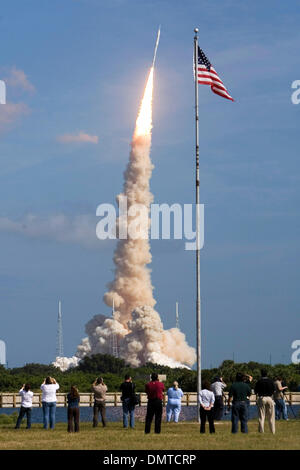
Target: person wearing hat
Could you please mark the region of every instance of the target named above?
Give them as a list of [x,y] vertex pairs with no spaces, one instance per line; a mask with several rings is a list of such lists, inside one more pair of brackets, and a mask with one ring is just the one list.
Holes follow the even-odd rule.
[[155,433],[159,434],[161,431],[161,423],[163,407],[163,402],[164,384],[158,380],[158,373],[151,373],[151,381],[146,384],[145,389],[148,399],[147,410],[145,424],[145,434],[150,433],[151,425],[154,415],[155,417]]

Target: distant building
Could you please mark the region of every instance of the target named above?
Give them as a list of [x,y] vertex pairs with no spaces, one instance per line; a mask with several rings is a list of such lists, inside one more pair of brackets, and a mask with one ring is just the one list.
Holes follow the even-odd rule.
[[4,341],[0,340],[0,365],[6,365],[6,345]]

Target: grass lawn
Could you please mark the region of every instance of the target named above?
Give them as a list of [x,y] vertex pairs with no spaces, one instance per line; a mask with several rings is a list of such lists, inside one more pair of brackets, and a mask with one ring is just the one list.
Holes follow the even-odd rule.
[[300,449],[300,420],[282,421],[276,423],[276,435],[271,435],[266,425],[265,433],[260,435],[257,431],[257,421],[252,419],[249,423],[249,435],[241,434],[232,435],[230,431],[231,422],[223,422],[216,424],[216,435],[200,435],[199,426],[196,422],[183,422],[176,424],[162,424],[162,431],[160,435],[151,434],[144,436],[144,423],[136,423],[136,429],[123,430],[122,423],[109,423],[104,430],[101,425],[97,428],[92,428],[91,423],[81,423],[80,433],[70,434],[66,432],[66,424],[58,422],[54,431],[44,430],[40,424],[34,424],[31,430],[27,430],[23,427],[16,431],[13,424],[0,424],[0,450],[6,450],[70,450],[139,450],[195,450],[199,449],[214,450],[240,449],[257,450],[264,449],[268,450],[291,449]]

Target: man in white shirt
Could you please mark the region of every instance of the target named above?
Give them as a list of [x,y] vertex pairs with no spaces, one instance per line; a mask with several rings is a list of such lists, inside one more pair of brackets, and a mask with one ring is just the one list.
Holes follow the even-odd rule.
[[21,406],[15,429],[19,429],[23,418],[26,414],[27,421],[27,424],[26,429],[30,429],[31,427],[31,415],[32,403],[33,393],[30,389],[30,385],[28,384],[23,384],[23,385],[19,392],[19,395],[21,395]]
[[223,391],[226,387],[226,385],[223,380],[222,377],[215,377],[212,384],[211,385],[211,390],[214,394],[215,398],[214,409],[214,420],[218,421],[222,419],[223,415],[224,404],[223,399]]
[[209,382],[203,382],[203,389],[199,392],[200,412],[200,421],[201,419],[200,433],[205,433],[205,429],[206,419],[207,417],[209,424],[209,433],[215,433],[214,421],[213,408],[215,400],[214,392],[210,391],[210,386]]
[[56,399],[56,392],[59,388],[59,385],[53,377],[47,377],[41,386],[42,394],[43,417],[44,423],[44,429],[48,429],[48,425],[50,420],[50,429],[54,429],[55,423]]

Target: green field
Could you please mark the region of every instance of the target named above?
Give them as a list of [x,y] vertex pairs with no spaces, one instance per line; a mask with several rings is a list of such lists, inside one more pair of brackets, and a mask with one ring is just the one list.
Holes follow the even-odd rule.
[[38,450],[66,450],[70,449],[75,450],[125,450],[129,449],[158,450],[189,450],[206,449],[210,450],[243,449],[255,450],[264,449],[277,450],[300,449],[300,420],[293,420],[276,422],[276,434],[272,436],[266,427],[264,435],[257,432],[257,421],[252,419],[249,423],[249,433],[232,435],[230,431],[231,422],[223,422],[216,424],[216,435],[200,434],[199,425],[195,422],[168,423],[163,423],[161,435],[152,434],[145,436],[143,423],[136,423],[136,429],[123,430],[122,423],[108,423],[107,428],[92,428],[91,423],[81,423],[80,433],[70,434],[66,432],[66,424],[58,423],[55,430],[43,430],[42,425],[36,423],[30,431],[23,428],[15,430],[13,424],[0,424],[0,450]]

